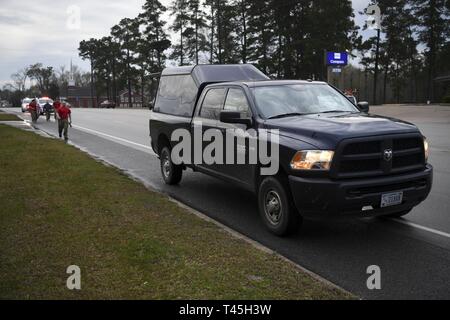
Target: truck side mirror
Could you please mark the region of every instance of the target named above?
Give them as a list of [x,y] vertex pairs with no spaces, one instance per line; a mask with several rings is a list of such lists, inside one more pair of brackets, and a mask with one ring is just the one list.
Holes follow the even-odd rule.
[[243,124],[248,126],[246,127],[251,127],[253,123],[253,122],[251,118],[242,118],[241,115],[243,115],[239,112],[231,111],[221,111],[220,116],[220,120],[222,123],[235,124]]
[[365,113],[369,113],[370,109],[369,104],[368,102],[359,102],[357,105],[360,111]]

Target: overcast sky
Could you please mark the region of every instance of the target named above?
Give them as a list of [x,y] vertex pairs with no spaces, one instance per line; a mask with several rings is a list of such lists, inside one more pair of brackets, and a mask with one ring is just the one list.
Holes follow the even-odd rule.
[[[58,1],[50,0],[0,0],[0,87],[8,82],[12,73],[33,63],[40,62],[47,66],[52,66],[56,69],[63,65],[69,66],[71,58],[74,64],[78,65],[87,70],[89,65],[78,57],[78,45],[81,40],[108,35],[111,27],[116,24],[123,18],[128,17],[132,18],[138,15],[145,0],[62,0]],[[364,18],[357,14],[369,4],[369,0],[352,0],[358,24],[362,26]],[[77,7],[80,11],[80,25],[77,24]],[[168,5],[172,0],[162,0],[163,4]]]

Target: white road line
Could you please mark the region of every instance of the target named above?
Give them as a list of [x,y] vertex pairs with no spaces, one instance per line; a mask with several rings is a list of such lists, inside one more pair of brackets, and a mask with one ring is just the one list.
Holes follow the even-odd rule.
[[110,138],[114,140],[120,141],[125,143],[128,144],[133,145],[146,150],[150,151],[151,154],[154,154],[153,150],[151,147],[137,143],[125,139],[110,135],[105,133],[90,129],[75,125],[73,125],[73,128],[77,129],[98,135]]
[[450,234],[430,228],[419,225],[414,223],[399,219],[392,219],[392,221],[415,228],[432,233],[443,237],[450,238]]

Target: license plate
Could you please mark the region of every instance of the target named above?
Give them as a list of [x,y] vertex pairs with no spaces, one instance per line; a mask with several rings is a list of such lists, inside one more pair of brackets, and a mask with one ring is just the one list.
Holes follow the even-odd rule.
[[393,193],[385,194],[382,195],[381,204],[381,208],[384,208],[398,205],[402,204],[403,200],[403,192],[397,192]]

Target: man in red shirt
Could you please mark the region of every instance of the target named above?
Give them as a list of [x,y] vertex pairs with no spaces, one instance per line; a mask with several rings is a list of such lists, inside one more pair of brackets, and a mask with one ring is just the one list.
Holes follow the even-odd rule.
[[68,130],[69,124],[70,126],[72,122],[71,115],[71,111],[69,107],[64,103],[61,103],[58,109],[54,109],[57,113],[59,118],[58,123],[58,127],[59,137],[62,138],[62,134],[64,133],[64,138],[67,143],[68,139]]
[[56,122],[59,123],[59,121],[58,110],[61,104],[60,100],[58,98],[54,103],[53,105],[54,109],[54,117]]
[[32,123],[36,123],[38,118],[38,107],[36,99],[33,99],[31,103],[29,105],[28,109],[31,115],[32,121]]

